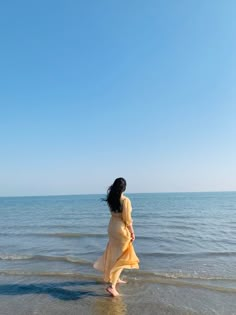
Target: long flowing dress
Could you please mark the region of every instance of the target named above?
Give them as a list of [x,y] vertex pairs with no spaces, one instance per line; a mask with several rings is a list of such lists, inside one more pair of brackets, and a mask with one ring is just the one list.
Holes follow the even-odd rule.
[[125,269],[139,269],[139,260],[135,252],[131,238],[130,233],[127,227],[132,223],[132,219],[131,215],[132,207],[129,198],[125,197],[125,198],[121,200],[122,208],[122,212],[120,213],[111,212],[111,216],[108,228],[108,232],[109,240],[105,251],[101,257],[94,263],[94,267],[100,271],[104,273],[104,281],[112,283],[116,283],[122,270]]

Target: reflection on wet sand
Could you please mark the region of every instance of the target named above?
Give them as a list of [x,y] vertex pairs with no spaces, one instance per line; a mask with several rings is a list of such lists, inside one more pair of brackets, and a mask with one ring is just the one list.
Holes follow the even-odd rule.
[[92,314],[99,315],[105,315],[103,314],[112,315],[126,315],[128,314],[127,309],[127,305],[125,304],[123,299],[122,296],[121,296],[113,298],[114,297],[97,297],[95,301],[92,308]]

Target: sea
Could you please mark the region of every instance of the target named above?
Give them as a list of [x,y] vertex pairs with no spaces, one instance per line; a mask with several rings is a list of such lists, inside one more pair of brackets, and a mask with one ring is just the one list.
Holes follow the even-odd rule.
[[133,209],[132,213],[136,238],[134,245],[136,253],[140,260],[140,270],[123,270],[122,277],[129,282],[118,287],[121,296],[113,298],[107,294],[101,273],[93,268],[93,263],[104,251],[108,240],[107,231],[110,215],[107,205],[102,199],[104,195],[43,196],[37,197],[0,197],[0,315],[45,315],[100,314],[122,315],[129,314],[188,315],[206,314],[236,315],[236,192],[206,192],[204,193],[163,193],[127,194],[131,201]]

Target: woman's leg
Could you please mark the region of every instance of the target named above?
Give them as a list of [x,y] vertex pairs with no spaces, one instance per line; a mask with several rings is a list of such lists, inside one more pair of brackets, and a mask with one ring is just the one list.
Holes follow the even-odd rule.
[[127,281],[123,280],[122,280],[119,278],[117,283],[120,284],[127,284]]
[[119,292],[116,289],[116,284],[117,284],[121,273],[123,269],[121,269],[123,268],[119,269],[113,273],[112,278],[111,284],[106,290],[113,296],[119,296]]

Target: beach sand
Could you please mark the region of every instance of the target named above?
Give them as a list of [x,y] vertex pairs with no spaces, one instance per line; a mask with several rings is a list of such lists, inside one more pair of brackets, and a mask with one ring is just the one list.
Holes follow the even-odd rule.
[[105,291],[105,285],[102,281],[89,279],[48,277],[38,277],[2,276],[0,279],[0,314],[3,315],[71,315],[80,314],[85,315],[89,314],[100,315],[108,314],[115,315],[137,314],[180,315],[193,315],[208,314],[232,315],[236,314],[235,305],[235,293],[225,295],[219,292],[198,288],[192,288],[183,286],[179,287],[169,285],[153,283],[143,283],[131,279],[127,285],[120,285],[119,290],[122,296],[114,298],[110,297]]

